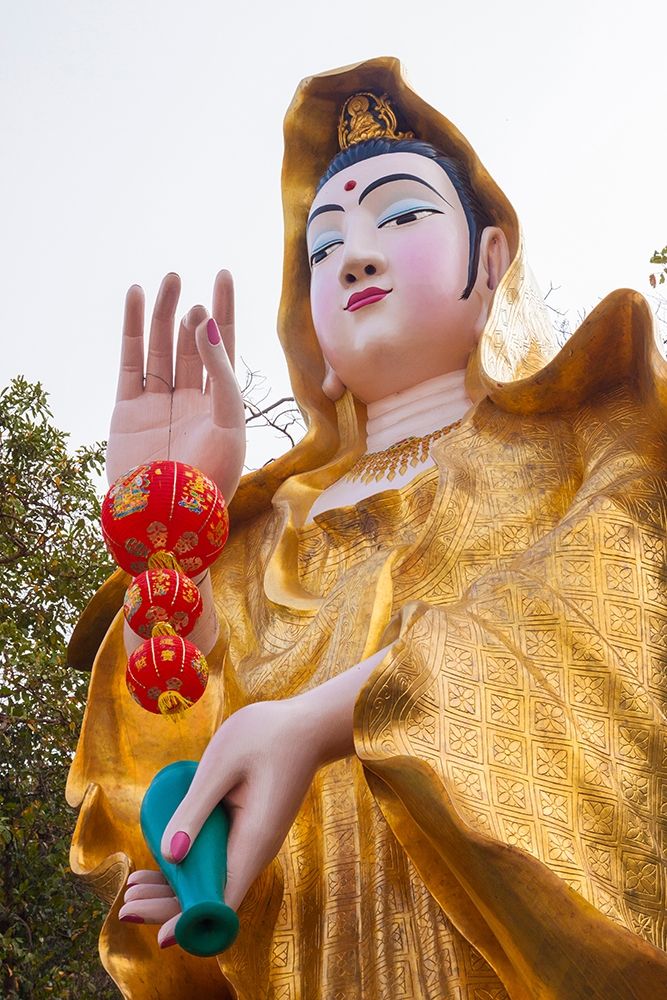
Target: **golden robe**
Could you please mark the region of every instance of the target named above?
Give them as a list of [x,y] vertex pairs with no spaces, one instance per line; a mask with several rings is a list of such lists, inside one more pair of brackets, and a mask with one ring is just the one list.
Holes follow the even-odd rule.
[[[436,465],[406,485],[304,522],[315,495],[348,468],[361,445],[363,414],[348,396],[333,414],[313,388],[322,368],[306,337],[296,386],[311,424],[306,439],[293,453],[241,484],[230,540],[212,573],[223,634],[209,659],[211,675],[206,695],[178,723],[146,715],[125,692],[122,617],[116,616],[97,653],[80,743],[67,794],[80,809],[71,865],[113,903],[100,940],[103,961],[128,1000],[235,997],[239,1000],[534,1000],[628,1000],[661,995],[667,983],[664,844],[667,831],[667,733],[664,724],[667,659],[665,366],[654,343],[648,306],[635,292],[609,295],[554,360],[536,359],[533,299],[516,234],[514,262],[500,290],[470,376],[480,402],[460,427],[432,448]],[[157,770],[172,759],[198,757],[223,717],[252,701],[288,697],[329,679],[391,642],[395,644],[360,692],[355,711],[355,756],[320,769],[278,858],[252,888],[240,911],[242,932],[234,946],[217,959],[196,959],[175,948],[160,953],[153,928],[118,923],[119,896],[130,868],[152,866],[137,823],[141,796]],[[332,103],[383,71],[431,141],[390,60],[376,60],[329,80],[306,81],[311,96],[326,87]],[[73,640],[73,660],[83,663],[120,602],[120,573],[97,595]],[[286,285],[299,286],[293,240],[288,228]],[[511,219],[511,210],[487,181],[499,218]]]

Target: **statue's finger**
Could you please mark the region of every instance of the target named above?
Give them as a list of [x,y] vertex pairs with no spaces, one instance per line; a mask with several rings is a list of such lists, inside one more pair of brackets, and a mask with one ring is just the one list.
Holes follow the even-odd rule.
[[203,367],[202,360],[196,345],[195,332],[197,325],[209,316],[203,306],[194,306],[181,321],[177,341],[174,389],[197,389],[202,392]]
[[124,922],[131,923],[155,923],[162,924],[180,913],[180,904],[174,895],[170,898],[144,899],[137,899],[124,904],[119,911],[119,919]]
[[235,375],[222,341],[220,329],[214,318],[198,324],[196,335],[197,345],[208,374],[211,400],[211,414],[213,423],[220,427],[231,428],[243,428],[243,440],[245,440],[245,428],[243,403]]
[[170,272],[163,280],[157,295],[152,317],[146,368],[146,380],[145,387],[147,391],[166,393],[171,391],[173,384],[173,338],[175,313],[180,294],[181,283],[178,275]]
[[143,331],[145,298],[142,287],[133,284],[126,294],[121,349],[121,355],[116,400],[119,401],[132,399],[139,396],[143,391],[144,363]]
[[127,881],[127,886],[143,883],[166,884],[166,878],[160,870],[137,870],[130,874]]
[[216,276],[213,294],[213,316],[218,325],[223,343],[232,368],[235,368],[235,324],[234,287],[231,273],[223,268]]
[[166,922],[165,922],[158,932],[157,940],[160,948],[167,948],[176,944],[175,931],[175,927],[181,914],[178,914]]
[[130,902],[135,899],[149,899],[170,898],[175,895],[169,884],[144,883],[142,884],[134,885],[127,888],[124,895],[124,903]]

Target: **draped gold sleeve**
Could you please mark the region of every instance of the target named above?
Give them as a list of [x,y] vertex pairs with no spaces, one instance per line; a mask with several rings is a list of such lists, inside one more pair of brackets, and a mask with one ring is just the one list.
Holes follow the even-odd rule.
[[[665,437],[635,386],[628,382],[565,414],[534,418],[529,429],[525,416],[494,413],[487,402],[477,409],[475,430],[459,453],[458,487],[452,482],[457,456],[442,449],[443,485],[429,540],[397,570],[397,586],[413,603],[403,603],[400,639],[363,689],[356,707],[355,742],[369,784],[389,825],[452,923],[496,971],[512,999],[642,998],[661,993],[667,982],[664,845],[667,832],[667,733],[664,716],[667,669],[667,618],[665,614]],[[422,556],[423,580],[430,575],[451,598],[427,595],[423,583],[409,584],[410,564]],[[563,503],[564,512],[547,530],[547,507]],[[446,534],[450,523],[456,523],[456,539]]]

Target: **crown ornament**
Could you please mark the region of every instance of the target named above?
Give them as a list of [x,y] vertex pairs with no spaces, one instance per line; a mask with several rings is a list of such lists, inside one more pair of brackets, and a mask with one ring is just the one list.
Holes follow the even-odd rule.
[[396,140],[414,138],[414,132],[398,132],[396,115],[390,104],[388,95],[378,96],[370,92],[359,92],[350,96],[345,102],[341,110],[338,127],[338,140],[341,151],[355,144],[366,140],[380,138]]

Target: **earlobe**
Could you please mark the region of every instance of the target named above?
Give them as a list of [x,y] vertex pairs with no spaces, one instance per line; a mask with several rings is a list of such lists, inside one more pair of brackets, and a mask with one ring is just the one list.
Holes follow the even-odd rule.
[[507,239],[503,231],[497,227],[488,227],[483,231],[480,246],[479,262],[475,289],[480,301],[480,309],[475,326],[475,331],[478,336],[482,333],[488,317],[494,293],[510,264],[510,253]]
[[346,390],[345,386],[340,378],[325,359],[326,371],[322,386],[322,389],[326,397],[335,402],[342,397]]
[[510,254],[507,239],[503,231],[497,227],[487,227],[482,234],[480,249],[480,265],[486,273],[486,285],[489,291],[495,291],[510,263]]

